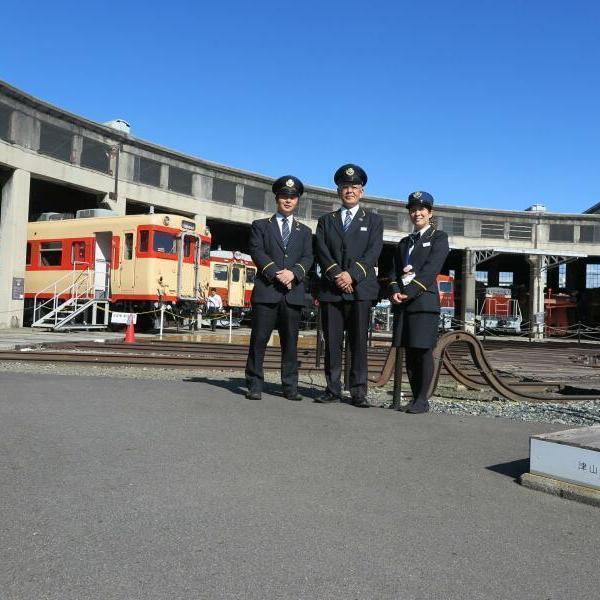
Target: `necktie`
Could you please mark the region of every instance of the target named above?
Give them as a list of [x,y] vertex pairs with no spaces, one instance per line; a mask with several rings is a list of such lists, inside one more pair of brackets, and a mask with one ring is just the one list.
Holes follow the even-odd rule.
[[344,232],[346,232],[350,226],[352,219],[352,215],[350,210],[347,210],[346,213],[345,219],[343,225]]
[[290,230],[287,218],[284,217],[282,221],[282,236],[284,247],[287,247],[288,242],[290,235]]
[[412,232],[414,233],[409,234],[409,248],[415,245],[419,239],[421,233],[417,232]]

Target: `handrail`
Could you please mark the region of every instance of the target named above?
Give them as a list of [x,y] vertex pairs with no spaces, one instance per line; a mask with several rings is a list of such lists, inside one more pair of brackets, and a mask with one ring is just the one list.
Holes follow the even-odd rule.
[[[42,317],[36,315],[41,315],[41,309],[45,306],[52,304],[52,308],[50,312],[54,312],[54,325],[58,324],[58,318],[59,298],[69,292],[67,301],[75,297],[75,303],[81,298],[86,297],[90,297],[90,290],[93,290],[94,282],[92,275],[95,272],[90,269],[89,263],[80,261],[75,261],[71,271],[36,293],[34,300],[33,323],[38,322]],[[53,290],[52,297],[38,305],[39,296],[51,289]],[[71,277],[71,283],[59,292],[57,291],[59,283],[68,278]],[[83,292],[79,293],[82,280],[84,281],[87,277],[87,285],[84,285]],[[85,265],[85,269],[77,269],[77,265]]]

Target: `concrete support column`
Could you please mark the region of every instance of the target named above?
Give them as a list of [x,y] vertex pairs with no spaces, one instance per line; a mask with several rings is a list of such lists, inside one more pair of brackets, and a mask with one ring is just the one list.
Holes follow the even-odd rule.
[[206,215],[204,214],[195,214],[194,216],[194,220],[196,224],[196,233],[203,234],[206,227]]
[[532,338],[536,340],[542,340],[544,337],[544,290],[546,283],[546,271],[544,268],[544,257],[540,255],[529,255],[528,260],[530,267],[530,299],[529,304],[530,326],[532,332]]
[[107,193],[104,197],[101,202],[101,206],[114,211],[120,216],[126,215],[126,196],[119,194],[116,199]]
[[23,322],[24,298],[15,296],[23,294],[23,289],[18,286],[25,277],[25,268],[30,185],[30,173],[24,170],[16,169],[3,187],[1,199],[0,240],[0,328],[21,327]]
[[475,259],[473,251],[467,248],[464,253],[462,267],[462,283],[461,306],[461,319],[464,323],[463,327],[464,331],[471,333],[475,333],[476,299],[475,273],[476,269]]

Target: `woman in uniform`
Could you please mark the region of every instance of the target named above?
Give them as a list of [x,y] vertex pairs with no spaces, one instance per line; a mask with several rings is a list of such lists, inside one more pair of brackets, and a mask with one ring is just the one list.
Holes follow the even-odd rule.
[[412,392],[412,400],[405,412],[413,414],[424,413],[429,410],[428,391],[433,375],[433,349],[437,340],[440,315],[440,306],[438,288],[436,278],[443,266],[449,251],[448,238],[446,233],[435,229],[431,222],[434,198],[426,192],[418,191],[409,195],[407,207],[415,230],[399,242],[394,255],[394,262],[389,291],[394,317],[393,346],[406,348],[406,368]]

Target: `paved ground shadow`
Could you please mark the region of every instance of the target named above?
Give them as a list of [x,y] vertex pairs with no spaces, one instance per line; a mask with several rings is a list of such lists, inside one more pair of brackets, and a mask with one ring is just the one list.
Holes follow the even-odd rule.
[[[244,396],[247,390],[244,377],[227,377],[216,379],[210,378],[203,376],[191,377],[183,379],[184,382],[193,383],[203,383],[222,388],[234,393]],[[282,396],[282,392],[281,385],[270,383],[266,383],[263,390],[264,394],[276,396]],[[299,385],[298,391],[303,396],[310,399],[319,394],[322,390],[315,388]]]
[[528,457],[525,459],[520,459],[504,463],[499,463],[499,464],[486,467],[486,469],[497,473],[511,477],[517,481],[521,475],[529,471],[530,462]]

